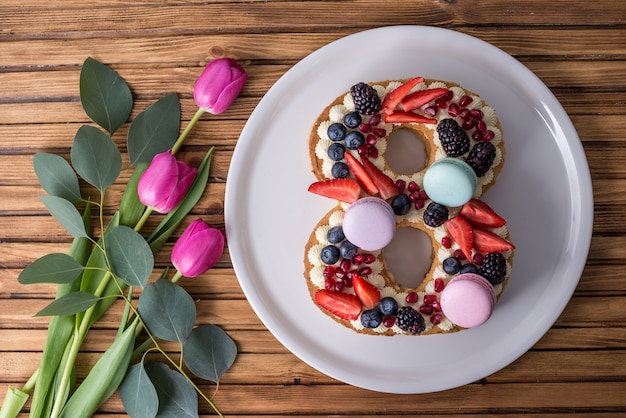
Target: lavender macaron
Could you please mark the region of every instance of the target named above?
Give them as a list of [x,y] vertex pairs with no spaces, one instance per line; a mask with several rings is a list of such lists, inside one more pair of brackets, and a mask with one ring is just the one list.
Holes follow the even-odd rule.
[[358,247],[366,251],[375,251],[383,248],[389,244],[393,238],[396,230],[394,213],[392,208],[385,200],[375,197],[364,197],[351,204],[347,209],[344,215],[343,224],[343,231],[347,240]]
[[484,323],[490,318],[496,303],[496,295],[493,286],[483,277],[477,274],[471,273],[465,273],[457,276],[450,280],[442,292],[440,299],[441,307],[444,314],[452,323],[465,328],[471,328],[476,327]]

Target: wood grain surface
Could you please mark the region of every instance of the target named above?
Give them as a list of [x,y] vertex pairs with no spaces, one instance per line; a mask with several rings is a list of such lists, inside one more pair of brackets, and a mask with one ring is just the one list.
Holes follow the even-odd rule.
[[[594,190],[595,214],[590,254],[575,294],[555,324],[533,348],[507,367],[479,381],[448,391],[417,395],[380,394],[341,383],[309,367],[283,347],[261,323],[241,291],[227,251],[214,269],[197,280],[183,279],[182,283],[198,301],[199,321],[221,325],[236,341],[240,353],[232,369],[224,376],[217,392],[214,385],[202,386],[227,416],[279,417],[296,415],[353,417],[366,415],[447,417],[529,416],[545,418],[579,416],[598,418],[626,416],[626,166],[626,2],[617,0],[581,1],[439,0],[384,1],[372,0],[312,1],[278,0],[215,1],[195,0],[3,0],[0,4],[0,398],[9,385],[21,387],[39,364],[48,319],[31,316],[54,298],[54,285],[21,285],[16,281],[20,270],[39,256],[68,249],[72,238],[52,219],[38,198],[42,191],[31,165],[35,152],[53,152],[67,158],[77,126],[88,122],[79,102],[78,78],[82,61],[89,55],[117,70],[127,81],[137,104],[131,118],[165,93],[176,92],[181,100],[183,121],[189,120],[195,111],[192,87],[203,66],[213,58],[234,57],[245,67],[250,76],[239,100],[223,115],[203,118],[181,150],[182,158],[196,164],[210,146],[216,146],[208,189],[194,213],[223,228],[223,202],[229,164],[242,127],[259,101],[277,79],[308,54],[336,39],[364,30],[387,25],[427,25],[451,29],[480,38],[506,51],[527,66],[551,89],[570,116],[580,136],[590,166]],[[122,311],[119,303],[98,322],[89,336],[77,361],[78,374],[84,374],[111,340]],[[125,170],[109,192],[104,214],[111,217],[130,173]],[[97,417],[125,417],[120,398],[116,394],[100,410]],[[124,149],[128,123],[113,138]],[[161,268],[170,262],[165,250],[155,260]],[[208,404],[200,403],[201,414],[213,414]]]

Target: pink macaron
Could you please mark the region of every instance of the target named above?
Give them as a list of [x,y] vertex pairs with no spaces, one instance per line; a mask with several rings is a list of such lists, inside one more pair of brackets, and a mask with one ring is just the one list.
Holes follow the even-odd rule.
[[493,286],[483,277],[477,274],[471,273],[461,274],[450,280],[442,292],[440,299],[441,307],[444,314],[452,323],[465,328],[471,328],[479,326],[488,320],[492,313],[496,303],[496,295]]
[[394,236],[396,230],[394,213],[392,208],[385,200],[375,197],[364,197],[351,204],[346,210],[343,221],[343,232],[348,241],[365,251],[375,251],[383,248],[390,243]]

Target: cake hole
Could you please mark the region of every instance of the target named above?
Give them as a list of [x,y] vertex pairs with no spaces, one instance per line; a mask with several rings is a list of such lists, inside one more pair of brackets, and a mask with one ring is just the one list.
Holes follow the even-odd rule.
[[405,288],[416,288],[424,279],[426,274],[430,269],[432,262],[432,244],[431,239],[428,234],[419,229],[410,227],[402,227],[397,229],[395,236],[389,244],[385,247],[384,256],[388,268],[393,275],[396,283]]
[[399,129],[394,131],[388,136],[385,154],[385,159],[390,168],[398,174],[410,174],[415,173],[426,167],[427,159],[425,144],[422,138],[414,131],[407,129]]

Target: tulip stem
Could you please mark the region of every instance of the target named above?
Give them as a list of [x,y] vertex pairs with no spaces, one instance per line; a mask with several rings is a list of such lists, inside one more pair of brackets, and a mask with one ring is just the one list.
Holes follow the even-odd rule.
[[176,283],[183,275],[180,271],[177,270],[173,277],[172,277],[171,281],[172,283]]
[[151,207],[147,207],[139,220],[135,226],[134,229],[137,233],[142,228],[147,220],[151,214],[153,210],[153,208]]
[[178,138],[175,143],[171,150],[173,156],[179,151],[179,150],[186,138],[193,128],[196,123],[206,111],[205,109],[199,108],[193,117]]

